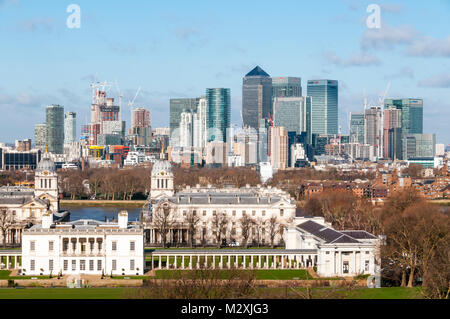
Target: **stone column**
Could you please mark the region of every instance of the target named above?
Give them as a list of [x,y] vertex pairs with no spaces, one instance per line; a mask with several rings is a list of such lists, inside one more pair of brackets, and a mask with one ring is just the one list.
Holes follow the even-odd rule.
[[338,253],[338,270],[337,272],[340,276],[342,273],[342,253],[340,250]]
[[225,268],[223,266],[223,255],[220,255],[219,268],[221,269]]
[[353,273],[356,275],[358,272],[356,266],[356,252],[354,249],[353,254]]
[[192,269],[192,255],[189,255],[189,269]]
[[359,266],[360,266],[359,268],[361,273],[364,273],[365,271],[363,260],[363,251],[361,250],[359,251],[360,257],[360,261]]
[[265,262],[264,266],[267,270],[269,267],[269,255],[266,255],[265,258]]
[[169,269],[169,256],[166,256],[166,269]]
[[250,268],[253,269],[254,267],[254,255],[251,255],[250,260]]
[[162,269],[162,258],[160,254],[158,257],[158,269]]

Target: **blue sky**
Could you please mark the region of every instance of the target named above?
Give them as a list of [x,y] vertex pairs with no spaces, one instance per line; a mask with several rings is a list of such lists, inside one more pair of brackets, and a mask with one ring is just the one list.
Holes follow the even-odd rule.
[[[169,122],[169,98],[201,96],[207,87],[226,87],[232,90],[232,123],[240,124],[242,77],[257,64],[272,76],[301,76],[305,94],[307,79],[326,78],[339,80],[339,121],[344,133],[348,132],[348,112],[363,111],[364,90],[370,102],[374,105],[390,81],[389,97],[424,98],[424,133],[437,133],[437,142],[450,144],[450,0],[416,1],[373,1],[333,0],[313,1],[287,0],[280,2],[259,0],[223,1],[137,1],[78,0],[64,1],[0,0],[0,111],[0,142],[12,142],[16,139],[33,138],[33,125],[45,121],[45,106],[49,104],[63,104],[66,111],[77,111],[79,128],[88,119],[91,96],[89,85],[95,77],[100,81],[117,82],[124,93],[123,118],[128,121],[130,117],[126,102],[132,99],[138,87],[143,88],[135,103],[152,111],[152,126],[167,126]],[[81,7],[81,29],[70,29],[66,27],[67,6],[73,3]],[[381,5],[381,29],[368,29],[366,7],[372,3]],[[117,98],[117,91],[114,86],[109,94]]]

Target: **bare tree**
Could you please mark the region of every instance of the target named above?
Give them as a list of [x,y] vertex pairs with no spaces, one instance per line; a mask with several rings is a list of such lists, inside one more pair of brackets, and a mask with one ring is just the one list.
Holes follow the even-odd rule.
[[262,232],[264,225],[265,221],[260,217],[259,217],[254,220],[254,225],[253,229],[254,241],[255,239],[258,246],[258,248],[261,244],[262,240]]
[[191,248],[193,247],[195,232],[196,234],[197,229],[200,219],[197,215],[197,209],[193,208],[191,208],[187,213],[185,220],[186,223],[188,228],[188,241]]
[[212,226],[212,228],[216,242],[218,248],[220,248],[222,239],[225,235],[229,220],[228,216],[222,211],[218,211],[213,216],[211,220]]
[[173,227],[176,222],[175,214],[175,210],[170,204],[166,202],[156,207],[155,211],[152,217],[152,220],[154,225],[158,231],[161,237],[162,245],[163,243],[163,248],[166,248],[167,239],[167,235]]
[[14,225],[15,221],[15,220],[11,213],[8,209],[4,208],[0,209],[0,229],[2,233],[3,239],[3,245],[5,249],[6,247],[6,236],[9,230]]
[[241,229],[241,233],[243,241],[243,245],[246,249],[248,246],[248,241],[250,234],[251,229],[254,223],[253,219],[247,215],[245,213],[239,220],[240,227]]
[[274,248],[274,240],[277,233],[279,229],[278,230],[279,224],[278,219],[276,216],[272,216],[269,220],[266,221],[268,228],[268,233],[270,241],[270,244],[271,248]]

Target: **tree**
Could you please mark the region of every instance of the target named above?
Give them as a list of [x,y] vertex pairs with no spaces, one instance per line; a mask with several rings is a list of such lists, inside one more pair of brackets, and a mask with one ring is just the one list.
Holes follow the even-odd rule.
[[216,211],[211,220],[213,233],[214,233],[215,240],[218,248],[220,248],[223,236],[225,235],[227,227],[228,227],[229,220],[227,215],[222,211]]
[[191,208],[187,213],[185,220],[186,223],[188,228],[188,241],[191,248],[193,247],[195,232],[196,234],[197,229],[200,219],[197,215],[197,209],[195,208]]
[[246,214],[245,214],[239,219],[239,223],[241,230],[241,234],[243,241],[243,245],[246,249],[248,246],[248,241],[250,234],[251,229],[254,223],[253,219]]
[[273,250],[274,247],[274,240],[277,233],[279,229],[279,224],[278,219],[277,217],[273,215],[270,219],[266,221],[268,229],[268,233],[270,241],[270,245]]
[[410,176],[411,178],[416,179],[421,178],[422,176],[423,166],[419,164],[411,163],[407,168],[403,169],[403,172]]
[[0,211],[0,229],[2,233],[3,241],[3,245],[5,249],[6,247],[6,236],[9,230],[10,229],[11,229],[15,222],[14,216],[12,216],[11,211],[5,208],[1,208]]
[[169,203],[165,202],[155,207],[154,213],[152,217],[153,224],[160,234],[163,248],[166,248],[167,239],[167,235],[172,228],[176,221],[175,216],[175,210]]
[[260,217],[259,217],[254,220],[253,234],[257,237],[253,239],[255,239],[258,246],[258,248],[261,244],[262,240],[262,229],[263,231],[265,220]]

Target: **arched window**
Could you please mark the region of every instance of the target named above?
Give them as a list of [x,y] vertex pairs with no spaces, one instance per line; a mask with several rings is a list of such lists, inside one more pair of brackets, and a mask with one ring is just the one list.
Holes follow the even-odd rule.
[[49,188],[51,188],[51,179],[49,179]]

